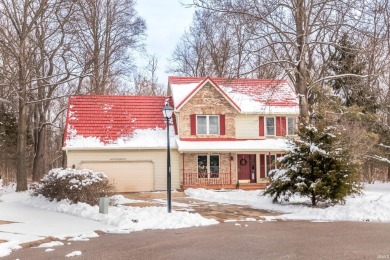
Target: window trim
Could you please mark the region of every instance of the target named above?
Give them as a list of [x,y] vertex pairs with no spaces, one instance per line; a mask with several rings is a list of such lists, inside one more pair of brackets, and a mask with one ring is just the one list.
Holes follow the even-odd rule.
[[[265,121],[264,119],[265,136],[276,136],[276,118],[274,117],[268,117],[270,116],[266,117],[268,116],[264,117]],[[268,131],[267,123],[267,119],[273,119],[273,127],[274,131],[273,131],[274,133],[273,134],[269,134]]]
[[[220,135],[220,130],[221,132],[220,126],[220,115],[214,115],[212,114],[208,115],[204,115],[198,114],[200,115],[196,115],[196,135]],[[198,133],[198,117],[203,117],[205,116],[206,118],[206,133],[204,134],[202,133]],[[210,117],[217,117],[217,124],[218,130],[216,134],[211,134],[210,131]]]
[[[219,178],[220,176],[221,161],[221,157],[220,154],[199,154],[198,153],[196,162],[197,174],[198,178],[206,178],[210,179]],[[203,173],[199,172],[199,156],[206,156],[207,158],[206,173]],[[218,172],[216,173],[211,172],[210,157],[213,156],[217,156],[218,158]],[[203,174],[206,175],[203,177],[199,177]],[[212,175],[217,175],[213,177],[212,176]]]
[[277,154],[265,154],[265,176],[268,177],[269,177],[269,173],[271,170],[278,169],[277,165],[276,163],[272,169],[272,166],[269,170],[269,165],[270,165],[267,159],[268,159],[268,156],[274,157],[275,158],[274,162],[277,162]]
[[[286,117],[286,135],[288,136],[292,136],[297,135],[297,118],[295,117]],[[294,133],[291,134],[289,131],[289,123],[288,123],[291,118],[294,122]]]

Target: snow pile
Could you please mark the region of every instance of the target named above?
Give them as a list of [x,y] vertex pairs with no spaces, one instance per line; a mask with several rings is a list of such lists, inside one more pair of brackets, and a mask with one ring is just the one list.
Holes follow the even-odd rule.
[[71,257],[78,256],[82,255],[82,252],[80,251],[75,251],[71,253],[70,253],[64,256],[67,257]]
[[42,196],[37,196],[39,197],[30,198],[26,203],[40,209],[59,212],[81,217],[101,222],[112,227],[104,231],[115,233],[125,233],[135,231],[139,231],[147,229],[174,229],[195,226],[205,226],[219,223],[215,220],[207,219],[198,214],[194,214],[186,212],[178,212],[174,211],[168,214],[166,207],[149,207],[145,208],[137,207],[120,206],[114,207],[109,207],[108,214],[99,214],[99,206],[92,206],[85,203],[69,204],[67,201],[51,202]]
[[21,245],[20,247],[18,241],[8,241],[10,242],[0,243],[0,257],[3,257],[8,255],[13,251],[19,249],[21,249]]
[[310,204],[309,198],[294,197],[290,199],[290,203],[280,204],[272,204],[272,198],[262,196],[263,192],[259,190],[255,191],[245,191],[241,190],[225,191],[218,191],[199,189],[190,189],[186,190],[186,194],[191,197],[197,199],[214,202],[250,206],[254,208],[286,213],[276,217],[276,219],[297,220],[334,221],[362,221],[385,222],[390,222],[390,183],[379,183],[375,184],[366,184],[362,195],[356,196],[347,196],[345,205],[337,205],[324,208],[314,208],[306,205]]
[[[86,136],[78,135],[76,130],[72,126],[68,125],[68,137],[66,141],[65,148],[78,148],[83,147],[87,148],[110,147],[140,148],[165,148],[167,145],[167,130],[159,128],[145,129],[137,129],[130,135],[124,135],[110,142],[106,143],[102,142],[99,138],[92,136]],[[176,135],[175,137],[173,126],[170,126],[170,140],[171,148],[176,148]]]
[[53,242],[44,243],[39,245],[38,248],[49,248],[57,246],[62,246],[65,244],[59,241],[51,241]]

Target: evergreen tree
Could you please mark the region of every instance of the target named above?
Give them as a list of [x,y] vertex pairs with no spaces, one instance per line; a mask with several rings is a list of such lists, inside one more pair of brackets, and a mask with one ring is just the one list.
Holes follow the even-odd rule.
[[330,57],[330,70],[332,74],[336,76],[339,75],[340,77],[335,79],[330,83],[336,94],[338,94],[343,98],[344,103],[347,107],[356,106],[361,107],[364,112],[375,112],[378,106],[375,96],[370,87],[368,78],[358,77],[364,75],[366,70],[367,64],[363,61],[359,60],[359,47],[349,39],[348,34],[344,34],[338,43]]
[[270,173],[271,179],[271,183],[263,194],[272,196],[274,202],[283,199],[288,200],[292,195],[296,194],[310,197],[312,205],[316,206],[318,201],[337,203],[343,202],[346,196],[352,194],[360,192],[360,185],[358,181],[358,175],[356,166],[351,163],[350,156],[348,149],[344,149],[338,138],[340,134],[335,131],[334,127],[316,127],[313,125],[301,126],[299,134],[300,139],[291,140],[291,148],[284,157],[279,160],[279,169],[274,170]]
[[1,149],[0,158],[0,175],[10,171],[15,173],[16,169],[16,153],[15,149],[17,141],[17,126],[16,119],[12,112],[12,111],[7,110],[4,106],[0,105],[0,151]]

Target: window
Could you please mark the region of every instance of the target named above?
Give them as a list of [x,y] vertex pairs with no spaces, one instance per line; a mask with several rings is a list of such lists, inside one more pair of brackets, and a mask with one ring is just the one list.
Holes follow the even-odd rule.
[[205,134],[203,135],[210,134],[219,134],[219,116],[217,115],[198,115],[197,118],[197,124],[196,122],[197,130],[197,134]]
[[203,155],[199,155],[198,158],[198,177],[201,178],[207,178],[207,165],[208,167],[207,160],[207,156]]
[[266,171],[268,177],[269,172],[274,169],[276,168],[276,155],[274,154],[270,154],[272,155],[266,155]]
[[198,177],[201,178],[218,178],[219,176],[219,155],[198,155]]
[[294,118],[290,118],[290,116],[287,120],[287,135],[295,135],[296,133],[296,119]]
[[275,119],[272,117],[267,117],[266,120],[266,135],[275,135]]

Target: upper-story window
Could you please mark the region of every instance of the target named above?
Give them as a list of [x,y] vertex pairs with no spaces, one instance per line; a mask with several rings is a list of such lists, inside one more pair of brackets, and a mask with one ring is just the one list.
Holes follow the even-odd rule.
[[266,135],[275,135],[275,118],[273,117],[266,117]]
[[296,122],[296,118],[288,117],[287,120],[287,135],[296,135],[297,133]]
[[205,134],[203,135],[212,134],[219,134],[219,116],[217,115],[197,115],[196,119],[197,133],[198,134]]

